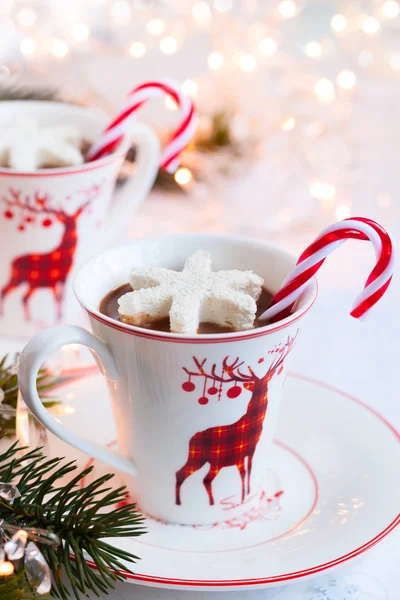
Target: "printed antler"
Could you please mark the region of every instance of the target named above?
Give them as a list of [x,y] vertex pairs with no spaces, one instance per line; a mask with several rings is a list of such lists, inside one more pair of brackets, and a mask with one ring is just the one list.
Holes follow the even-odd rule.
[[88,190],[86,190],[82,192],[87,198],[87,200],[75,211],[74,215],[75,217],[79,217],[90,204],[96,199],[99,194],[101,189],[100,185],[95,184]]
[[11,197],[11,200],[5,197],[2,198],[5,204],[10,207],[15,207],[37,214],[44,214],[42,213],[60,215],[62,211],[49,207],[48,202],[52,199],[46,194],[41,194],[37,190],[34,194],[34,204],[31,204],[28,196],[23,200],[21,199],[22,191],[18,191],[12,188],[9,188],[9,193]]
[[[35,190],[32,200],[27,196],[23,199],[22,196],[22,191],[9,188],[9,192],[11,199],[3,196],[2,199],[5,204],[10,207],[16,207],[35,214],[51,214],[57,216],[68,216],[61,206],[57,207],[48,206],[52,199],[49,195]],[[77,209],[72,216],[78,218],[83,212],[97,197],[101,190],[101,185],[94,185],[88,190],[80,192],[85,195],[86,199]]]
[[285,345],[281,348],[280,354],[271,364],[268,369],[264,378],[265,379],[270,380],[274,374],[279,368],[283,363],[286,358],[292,349],[297,338],[298,332],[292,337],[289,336],[287,341]]
[[[233,382],[237,381],[242,382],[248,382],[257,378],[249,366],[249,376],[240,372],[240,368],[244,363],[243,361],[239,363],[239,358],[237,358],[230,364],[228,364],[229,355],[223,360],[222,369],[222,375],[220,376],[216,374],[217,365],[213,364],[211,368],[211,373],[207,373],[204,368],[207,359],[205,359],[201,362],[193,356],[193,360],[198,370],[197,372],[192,372],[185,368],[182,369],[190,376],[203,376],[218,382],[225,383]],[[223,377],[225,372],[228,376],[227,378]]]
[[204,371],[203,366],[206,362],[207,359],[204,359],[200,364],[200,362],[196,357],[192,357],[198,369],[198,372],[190,372],[187,368],[183,367],[183,369],[188,375],[195,376],[208,376]]

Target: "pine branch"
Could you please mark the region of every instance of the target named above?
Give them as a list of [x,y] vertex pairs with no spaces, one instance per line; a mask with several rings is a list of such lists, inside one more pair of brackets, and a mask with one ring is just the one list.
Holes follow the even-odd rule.
[[233,146],[234,142],[232,134],[231,125],[232,116],[223,111],[215,113],[212,117],[211,130],[208,136],[204,139],[195,140],[195,146],[201,151],[216,151],[221,148],[228,146]]
[[[5,355],[0,361],[0,392],[3,399],[0,403],[0,435],[5,433],[9,435],[15,433],[16,423],[16,413],[18,393],[17,360],[10,360],[9,356]],[[40,395],[46,408],[50,408],[60,403],[49,398],[48,394],[57,384],[57,379],[45,368],[41,368],[38,375],[37,382],[37,388]]]
[[55,88],[23,85],[21,82],[16,82],[11,85],[0,85],[0,101],[21,100],[59,101],[62,101],[59,91]]
[[[53,573],[53,594],[63,600],[73,595],[78,599],[89,590],[96,594],[105,593],[113,587],[113,583],[124,578],[118,571],[122,569],[130,571],[122,561],[134,563],[139,559],[134,554],[112,547],[104,538],[136,536],[144,533],[143,518],[134,505],[130,504],[111,509],[126,499],[126,488],[122,487],[114,490],[106,485],[113,478],[112,474],[102,476],[81,489],[79,485],[81,479],[91,473],[92,467],[78,472],[75,462],[66,462],[61,458],[46,459],[38,448],[20,456],[20,449],[16,443],[0,456],[0,481],[17,485],[21,496],[11,504],[0,499],[0,517],[7,522],[23,527],[39,527],[57,534],[63,542],[59,547],[41,546],[41,550]],[[62,582],[62,566],[65,570],[69,581],[69,588]],[[97,571],[91,569],[86,563],[85,555],[96,564]],[[63,481],[67,475],[72,478],[67,484]]]

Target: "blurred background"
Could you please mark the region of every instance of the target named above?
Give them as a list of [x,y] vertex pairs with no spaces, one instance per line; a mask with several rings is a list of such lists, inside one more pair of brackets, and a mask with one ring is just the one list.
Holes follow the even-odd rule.
[[[400,0],[0,0],[0,99],[39,98],[95,105],[112,117],[119,111],[129,90],[151,78],[170,77],[180,81],[185,92],[193,97],[200,117],[196,137],[182,155],[180,168],[172,175],[160,171],[153,191],[126,225],[127,238],[163,233],[206,231],[245,235],[266,240],[298,255],[323,226],[353,215],[369,216],[388,228],[395,242],[400,239],[399,167],[400,118]],[[373,252],[368,245],[350,242],[329,258],[319,275],[320,295],[301,337],[292,369],[345,390],[370,404],[398,428],[400,424],[397,373],[400,356],[397,310],[400,287],[396,276],[388,293],[365,325],[347,314],[373,263]],[[337,599],[398,598],[399,572],[394,565],[399,545],[396,551],[383,551],[380,564],[374,562],[351,574],[356,585],[350,587],[346,578],[337,583]],[[169,98],[148,102],[138,113],[138,118],[154,126],[163,141],[178,123],[178,110]],[[73,371],[83,359],[75,345],[64,346],[61,365]],[[134,165],[135,150],[130,150],[120,175],[118,186],[122,187]],[[328,597],[323,587],[296,593],[290,597],[323,599]],[[7,341],[7,351],[20,350],[21,341]],[[69,398],[66,392],[64,414],[68,420]]]
[[[97,105],[112,116],[119,109],[128,91],[140,81],[159,76],[175,77],[195,100],[201,117],[196,138],[184,154],[180,170],[170,176],[160,172],[155,191],[129,227],[128,235],[144,235],[150,232],[206,229],[280,238],[296,230],[313,228],[361,212],[386,224],[397,216],[399,122],[397,118],[400,80],[400,4],[395,0],[330,1],[282,0],[0,0],[0,98],[40,96]],[[170,98],[147,104],[138,117],[153,124],[163,139],[176,121],[176,107]],[[148,219],[148,210],[159,215],[157,222]],[[126,163],[121,185],[131,163]]]

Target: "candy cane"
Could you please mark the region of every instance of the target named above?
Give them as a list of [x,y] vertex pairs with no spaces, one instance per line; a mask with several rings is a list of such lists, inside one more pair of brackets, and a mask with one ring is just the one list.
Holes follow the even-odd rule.
[[144,83],[131,90],[121,111],[106,128],[98,141],[91,146],[87,155],[87,160],[92,161],[112,152],[124,137],[128,134],[131,121],[135,112],[148,100],[167,94],[175,101],[181,114],[180,124],[169,140],[162,155],[161,167],[172,174],[179,165],[178,156],[191,140],[195,131],[196,123],[195,107],[191,98],[182,92],[180,85],[172,80],[160,79]]
[[297,265],[284,282],[281,288],[273,298],[271,307],[262,314],[260,319],[272,319],[276,321],[288,316],[294,305],[304,291],[309,285],[311,279],[322,265],[329,254],[344,243],[348,239],[357,239],[371,242],[377,258],[377,263],[366,281],[364,289],[356,298],[351,314],[354,318],[361,318],[382,297],[389,285],[393,275],[394,259],[394,251],[390,236],[379,224],[372,220],[360,217],[354,217],[334,224],[322,231],[312,244],[307,247],[298,260]]

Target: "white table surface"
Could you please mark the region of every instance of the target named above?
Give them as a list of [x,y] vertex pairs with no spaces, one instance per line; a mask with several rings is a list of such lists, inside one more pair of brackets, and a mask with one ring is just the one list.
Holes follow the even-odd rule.
[[[349,242],[327,260],[319,275],[320,295],[303,329],[291,366],[293,370],[333,385],[369,403],[400,430],[400,386],[398,379],[400,360],[400,329],[398,313],[400,294],[400,278],[395,278],[387,294],[365,322],[358,322],[347,314],[374,263],[372,248],[367,243]],[[173,600],[201,600],[225,598],[252,600],[276,598],[280,600],[400,600],[400,531],[396,531],[377,547],[356,561],[342,568],[315,579],[282,587],[248,592],[214,592],[172,591],[121,583],[107,596],[112,600]],[[226,232],[222,209],[217,202],[202,201],[201,207],[189,199],[168,197],[154,192],[140,209],[126,233],[131,237],[165,232],[206,230]],[[400,239],[400,206],[395,206],[398,186],[398,156],[389,153],[376,169],[375,154],[367,145],[362,156],[362,172],[369,176],[359,181],[353,196],[353,213],[375,218],[388,228],[399,245]],[[298,254],[320,229],[326,217],[316,217],[312,223],[290,232],[272,236],[257,229],[257,236]],[[393,200],[392,207],[379,208],[376,197],[383,193],[390,194]],[[249,232],[249,228],[242,223],[235,228],[237,233]]]

